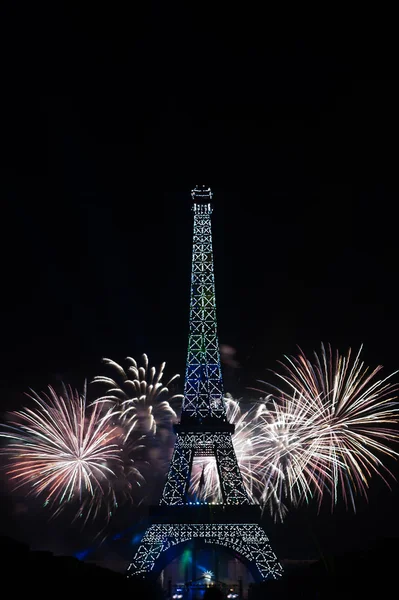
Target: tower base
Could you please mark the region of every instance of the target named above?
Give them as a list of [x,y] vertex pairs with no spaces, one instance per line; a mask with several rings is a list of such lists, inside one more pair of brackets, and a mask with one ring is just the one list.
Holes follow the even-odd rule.
[[268,579],[279,579],[282,575],[282,568],[270,546],[268,537],[262,527],[256,523],[159,523],[154,523],[147,530],[138,548],[133,561],[129,566],[127,576],[146,576],[157,577],[165,566],[182,552],[186,543],[194,540],[203,546],[222,547],[235,553],[249,569],[256,581],[262,581]]

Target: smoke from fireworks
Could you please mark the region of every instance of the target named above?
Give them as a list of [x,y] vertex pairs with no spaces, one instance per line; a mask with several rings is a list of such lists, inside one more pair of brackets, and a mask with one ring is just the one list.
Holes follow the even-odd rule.
[[264,483],[263,501],[267,503],[275,493],[282,503],[286,497],[293,505],[314,495],[320,504],[326,491],[330,496],[334,505],[341,495],[346,504],[351,504],[355,510],[355,495],[367,496],[368,485],[373,474],[379,476],[388,484],[384,473],[392,475],[382,460],[382,456],[398,457],[398,453],[389,446],[390,442],[399,440],[398,431],[392,426],[398,423],[398,403],[396,399],[397,386],[389,381],[393,374],[383,379],[374,380],[382,367],[378,367],[371,372],[360,360],[361,347],[353,361],[350,349],[345,357],[322,346],[321,354],[314,353],[314,362],[309,361],[302,350],[297,357],[285,357],[288,364],[282,363],[285,373],[275,373],[287,387],[287,391],[275,388],[275,393],[258,411],[257,417],[265,449],[257,466],[262,475]]
[[180,376],[175,374],[165,386],[162,382],[166,363],[163,363],[157,371],[154,367],[149,368],[148,356],[143,354],[143,366],[139,367],[133,358],[127,357],[128,368],[125,370],[121,365],[107,358],[103,359],[104,363],[112,367],[116,375],[115,379],[105,376],[96,376],[92,383],[104,384],[108,388],[106,394],[95,400],[95,404],[111,404],[114,410],[118,412],[121,423],[126,429],[125,440],[129,437],[133,430],[139,430],[145,433],[156,433],[158,427],[163,425],[170,428],[170,424],[176,420],[177,416],[170,403],[174,400],[183,396],[179,395],[168,397],[169,391],[168,387]]
[[70,505],[79,506],[75,516],[84,516],[86,522],[89,517],[95,518],[104,506],[107,514],[117,504],[113,483],[116,478],[116,470],[121,462],[117,430],[111,425],[112,409],[102,414],[101,407],[86,408],[86,386],[82,395],[68,387],[64,386],[62,395],[58,395],[49,385],[49,392],[40,396],[34,392],[29,396],[34,403],[34,408],[27,407],[12,413],[9,424],[5,425],[0,435],[9,441],[1,451],[7,458],[7,474],[17,487],[27,486],[28,494],[44,497],[46,505],[50,505],[55,516]]

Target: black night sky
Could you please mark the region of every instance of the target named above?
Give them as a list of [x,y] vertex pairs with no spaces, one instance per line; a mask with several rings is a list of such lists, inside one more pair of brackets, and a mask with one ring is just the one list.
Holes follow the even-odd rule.
[[[214,193],[213,231],[220,343],[236,347],[240,368],[225,370],[226,389],[241,397],[286,354],[295,353],[297,345],[310,354],[323,340],[344,351],[364,343],[364,358],[372,366],[383,364],[387,373],[398,368],[397,340],[399,336],[397,280],[398,243],[396,213],[397,198],[398,84],[394,56],[398,49],[392,33],[375,22],[349,24],[342,15],[297,15],[257,14],[248,8],[216,14],[199,3],[189,12],[185,4],[145,3],[145,9],[95,5],[80,10],[58,6],[41,10],[30,3],[10,11],[4,22],[7,32],[3,64],[1,250],[2,263],[1,324],[1,406],[4,411],[21,406],[29,386],[37,390],[65,381],[79,387],[100,372],[103,355],[119,360],[147,352],[155,365],[166,359],[168,374],[184,372],[188,325],[192,222],[189,193],[196,183],[210,185]],[[366,544],[378,536],[397,535],[398,484],[393,481],[393,493],[373,479],[369,505],[360,500],[357,518],[340,510],[331,518],[327,507],[318,518],[315,507],[300,511],[274,532],[279,550],[285,556],[306,555],[312,538],[325,548]],[[40,534],[21,527],[10,500],[2,514],[4,530],[34,542]]]

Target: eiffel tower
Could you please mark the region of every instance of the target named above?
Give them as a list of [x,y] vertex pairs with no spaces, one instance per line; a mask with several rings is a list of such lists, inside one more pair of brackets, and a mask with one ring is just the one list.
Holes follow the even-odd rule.
[[[256,581],[281,578],[282,568],[270,546],[266,533],[259,523],[261,514],[260,506],[252,503],[244,484],[232,442],[235,425],[228,422],[225,407],[217,330],[211,223],[212,207],[211,203],[212,195],[210,188],[197,186],[191,193],[194,219],[189,336],[183,403],[180,423],[174,426],[176,437],[174,450],[159,506],[150,508],[150,525],[141,540],[133,560],[128,569],[128,576],[139,575],[156,577],[168,563],[182,552],[186,543],[194,540],[198,547],[221,547],[237,556],[249,569]],[[194,457],[211,457],[215,458],[220,485],[221,499],[220,503],[206,503],[190,498],[189,491]]]

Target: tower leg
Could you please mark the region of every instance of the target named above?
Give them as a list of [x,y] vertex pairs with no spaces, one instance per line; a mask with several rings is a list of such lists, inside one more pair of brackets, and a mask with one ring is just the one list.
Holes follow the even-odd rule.
[[183,444],[182,436],[177,434],[173,453],[166,481],[160,502],[161,505],[180,505],[186,503],[190,476],[192,467],[193,455],[193,448]]
[[220,439],[215,445],[215,454],[216,460],[223,499],[226,504],[238,504],[240,505],[249,503],[248,495],[244,485],[241,473],[238,464],[232,441],[231,435],[227,433],[219,433]]

